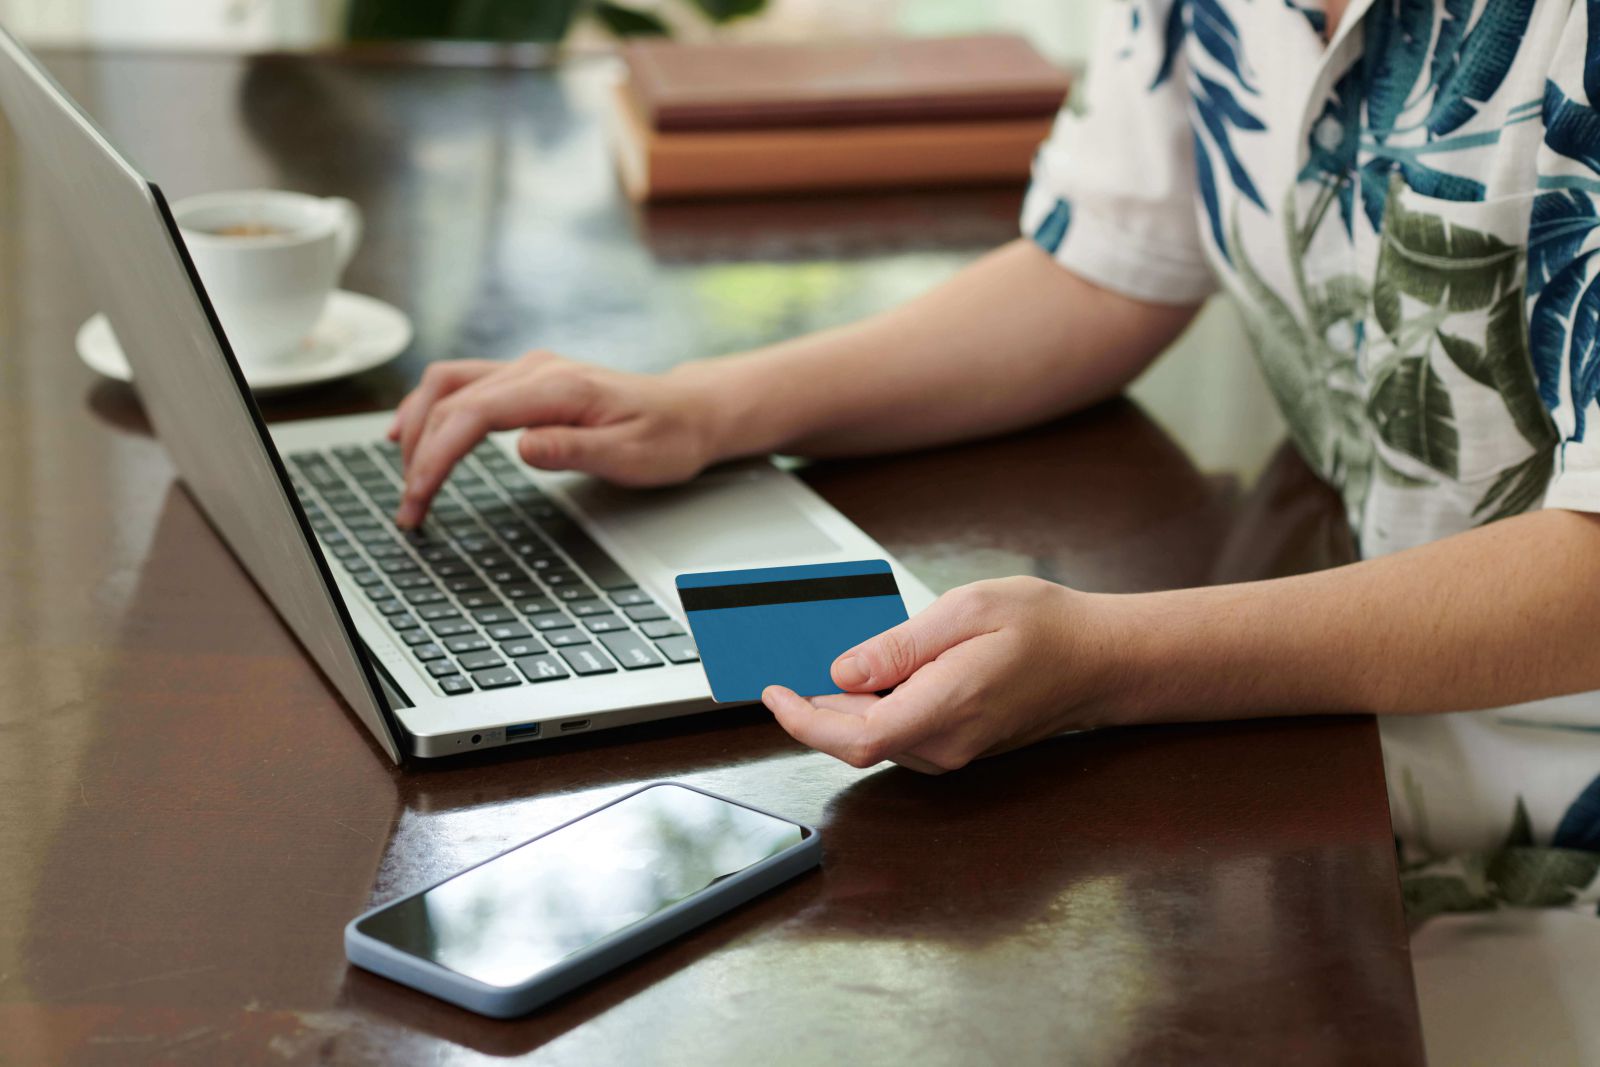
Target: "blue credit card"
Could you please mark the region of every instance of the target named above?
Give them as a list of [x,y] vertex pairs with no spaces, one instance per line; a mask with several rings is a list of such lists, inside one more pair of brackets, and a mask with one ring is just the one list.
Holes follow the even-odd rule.
[[716,702],[756,702],[767,685],[784,685],[805,697],[840,692],[830,675],[831,663],[843,652],[909,618],[889,564],[882,559],[851,562],[684,574],[677,577],[678,592]]

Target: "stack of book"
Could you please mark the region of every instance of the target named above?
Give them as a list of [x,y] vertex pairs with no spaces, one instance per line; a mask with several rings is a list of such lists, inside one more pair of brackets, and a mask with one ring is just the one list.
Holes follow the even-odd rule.
[[616,90],[613,141],[623,185],[636,200],[779,192],[1021,182],[1069,87],[1069,79],[1020,37],[997,35],[946,39],[904,39],[824,45],[634,43],[622,50],[628,75]]

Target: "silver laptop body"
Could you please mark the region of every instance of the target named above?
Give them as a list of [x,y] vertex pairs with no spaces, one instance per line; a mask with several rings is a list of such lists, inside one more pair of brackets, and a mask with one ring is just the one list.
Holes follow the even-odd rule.
[[[390,412],[265,426],[159,190],[128,164],[29,53],[0,29],[0,104],[27,154],[50,174],[63,230],[129,361],[146,411],[194,499],[336,689],[391,758],[437,756],[696,712],[713,706],[675,595],[674,577],[688,571],[889,557],[883,549],[796,479],[763,461],[717,469],[680,488],[641,492],[618,490],[584,477],[532,472],[517,460],[508,434],[487,441],[454,475],[423,537],[403,537],[386,522],[398,467],[381,440]],[[931,592],[891,558],[901,590],[913,614],[933,599]]]

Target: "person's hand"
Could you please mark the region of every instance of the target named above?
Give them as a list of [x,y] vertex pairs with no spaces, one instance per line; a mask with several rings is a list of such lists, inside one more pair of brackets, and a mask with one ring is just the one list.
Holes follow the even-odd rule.
[[[806,699],[781,686],[768,686],[762,699],[785,730],[800,741],[862,769],[887,759],[929,774],[960,768],[976,757],[1013,749],[1069,729],[1106,724],[1116,687],[1116,625],[1105,599],[1034,578],[1019,577],[979,582],[949,591],[917,616],[841,654],[832,665],[832,678],[845,693]],[[887,696],[872,695],[893,687]]]
[[687,480],[718,458],[712,445],[710,389],[677,374],[645,375],[620,372],[573,362],[546,352],[533,352],[511,363],[477,360],[439,362],[428,366],[419,385],[401,403],[387,437],[401,445],[405,476],[404,494],[395,522],[406,529],[421,523],[433,498],[455,464],[492,431],[525,428],[517,447],[523,461],[541,469],[582,471],[624,486],[651,486]]

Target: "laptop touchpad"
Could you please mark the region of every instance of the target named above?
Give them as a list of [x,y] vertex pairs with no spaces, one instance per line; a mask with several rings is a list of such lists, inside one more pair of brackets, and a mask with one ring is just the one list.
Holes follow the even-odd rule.
[[796,504],[793,494],[769,477],[751,477],[748,473],[734,472],[724,475],[713,474],[682,487],[637,491],[623,490],[590,480],[568,489],[572,499],[587,514],[635,551],[649,554],[674,571],[750,566],[769,561],[792,561],[837,553],[840,546]]

